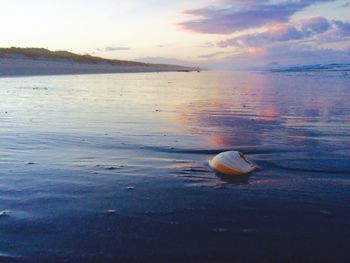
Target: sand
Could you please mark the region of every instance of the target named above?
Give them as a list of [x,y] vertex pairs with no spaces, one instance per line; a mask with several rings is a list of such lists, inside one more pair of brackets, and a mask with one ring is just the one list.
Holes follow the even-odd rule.
[[20,55],[13,55],[10,57],[0,57],[0,76],[21,76],[44,75],[54,75],[77,74],[92,74],[115,73],[126,73],[149,72],[165,72],[183,70],[193,70],[187,67],[164,65],[146,66],[124,66],[112,65],[105,63],[96,64],[88,63],[79,63],[66,60],[55,60],[42,58],[40,59],[34,59]]
[[[0,78],[0,262],[156,262],[210,262],[269,263],[273,262],[308,263],[349,262],[350,224],[350,101],[349,76],[329,74],[221,72],[207,71],[200,73],[146,73],[17,77]],[[225,150],[243,151],[247,158],[259,166],[258,170],[241,179],[216,175],[208,165],[208,159]]]

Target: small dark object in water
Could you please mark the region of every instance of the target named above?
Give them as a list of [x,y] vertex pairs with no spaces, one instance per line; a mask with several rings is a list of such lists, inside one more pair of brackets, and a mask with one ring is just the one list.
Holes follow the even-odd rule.
[[0,217],[4,217],[9,216],[9,211],[7,210],[2,210],[4,211],[0,211]]
[[108,170],[115,170],[119,168],[112,166],[105,168]]
[[104,211],[108,214],[113,215],[111,214],[116,214],[116,210],[111,209],[109,210]]

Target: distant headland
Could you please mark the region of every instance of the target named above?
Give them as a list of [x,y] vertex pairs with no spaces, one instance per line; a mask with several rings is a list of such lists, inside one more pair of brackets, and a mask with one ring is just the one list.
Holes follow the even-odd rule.
[[179,71],[184,72],[197,70],[197,68],[180,66],[176,65],[156,64],[145,63],[132,61],[109,59],[88,55],[81,55],[66,51],[52,51],[42,48],[26,48],[12,47],[10,48],[0,48],[0,76],[21,76],[44,75],[83,74],[121,73],[144,72],[164,72]]

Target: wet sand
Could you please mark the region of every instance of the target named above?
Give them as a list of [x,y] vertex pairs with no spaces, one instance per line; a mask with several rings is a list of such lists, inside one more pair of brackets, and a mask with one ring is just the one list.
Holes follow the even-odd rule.
[[[0,78],[0,158],[0,258],[2,262],[344,262],[349,262],[348,246],[350,239],[350,88],[350,76],[342,72],[302,73],[195,72],[191,73],[149,73]],[[217,175],[208,167],[207,159],[224,150],[240,150],[261,169],[247,177],[234,179]]]

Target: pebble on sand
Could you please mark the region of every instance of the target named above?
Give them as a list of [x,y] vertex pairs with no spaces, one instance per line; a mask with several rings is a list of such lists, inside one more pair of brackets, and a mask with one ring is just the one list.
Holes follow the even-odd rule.
[[116,210],[110,209],[108,210],[106,210],[105,213],[109,214],[113,215],[111,214],[116,214],[117,213]]
[[255,229],[249,228],[245,228],[241,230],[241,233],[244,235],[252,235],[256,234],[257,231]]

